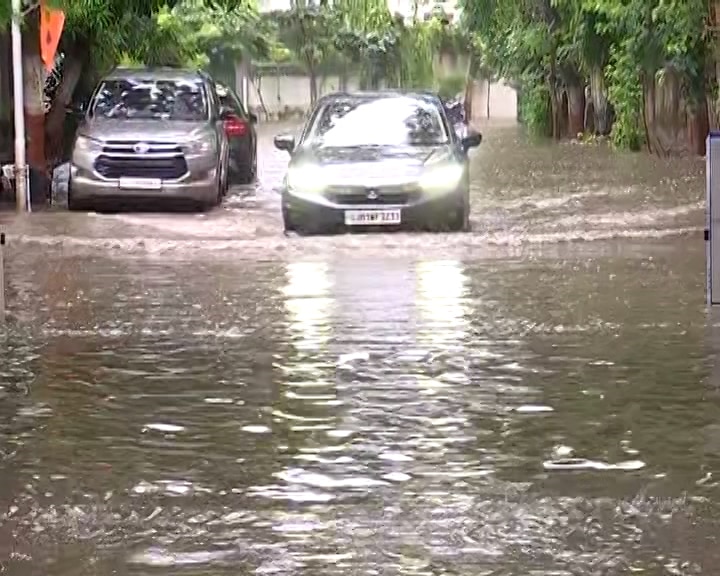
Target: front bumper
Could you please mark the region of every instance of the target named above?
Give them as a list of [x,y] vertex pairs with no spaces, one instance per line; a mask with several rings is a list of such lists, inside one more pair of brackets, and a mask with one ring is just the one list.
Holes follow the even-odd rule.
[[208,170],[198,174],[189,174],[181,180],[173,181],[162,181],[161,188],[157,189],[131,188],[120,187],[120,181],[101,178],[97,174],[79,168],[73,164],[70,171],[70,194],[74,200],[96,200],[105,199],[110,200],[133,199],[162,200],[181,200],[202,203],[212,203],[218,196],[218,186],[217,169]]
[[[346,204],[334,203],[321,196],[317,197],[299,196],[283,191],[283,210],[294,224],[306,229],[322,229],[345,228],[356,230],[373,229],[424,228],[428,227],[435,228],[444,226],[449,220],[468,208],[467,191],[461,189],[438,196],[426,195],[407,204]],[[400,210],[401,220],[399,224],[365,225],[345,226],[345,212],[358,210]]]

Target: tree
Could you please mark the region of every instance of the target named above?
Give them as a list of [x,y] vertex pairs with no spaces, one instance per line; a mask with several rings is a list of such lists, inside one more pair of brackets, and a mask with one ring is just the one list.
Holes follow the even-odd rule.
[[311,103],[315,103],[318,97],[318,69],[321,64],[334,50],[333,35],[334,14],[330,6],[325,3],[319,4],[309,4],[304,0],[291,0],[292,4],[290,10],[273,13],[271,17],[276,21],[276,31],[279,42],[287,46],[298,59],[308,73],[310,85],[310,93]]
[[707,128],[707,93],[717,102],[718,56],[713,35],[707,34],[706,22],[716,17],[703,0],[463,0],[466,28],[480,39],[487,52],[484,56],[497,75],[517,82],[522,90],[522,117],[531,129],[558,137],[574,133],[576,129],[587,129],[587,107],[582,105],[586,86],[590,88],[594,132],[607,133],[614,115],[611,135],[615,145],[636,149],[644,142],[650,151],[661,154],[701,151]]

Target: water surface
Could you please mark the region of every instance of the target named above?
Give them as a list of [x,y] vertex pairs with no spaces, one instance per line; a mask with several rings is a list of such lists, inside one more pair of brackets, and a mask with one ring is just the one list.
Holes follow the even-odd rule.
[[322,238],[284,238],[273,188],[282,176],[283,156],[264,147],[261,180],[256,190],[239,190],[223,209],[205,216],[37,214],[30,219],[4,216],[13,243],[7,252],[10,314],[0,343],[0,561],[8,574],[93,575],[356,574],[471,575],[710,574],[720,562],[717,500],[720,446],[717,346],[720,336],[704,309],[702,163],[616,155],[604,149],[571,145],[531,148],[511,128],[490,127],[474,160],[473,233],[468,235],[384,234]]

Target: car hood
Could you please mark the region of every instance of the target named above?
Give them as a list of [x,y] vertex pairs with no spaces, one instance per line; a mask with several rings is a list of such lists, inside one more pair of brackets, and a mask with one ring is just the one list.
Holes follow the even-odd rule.
[[102,141],[115,140],[164,142],[173,143],[187,141],[199,137],[209,131],[207,123],[203,122],[152,120],[104,119],[89,119],[77,130],[79,135]]
[[379,186],[415,182],[427,167],[446,162],[452,157],[450,146],[416,147],[417,146],[397,148],[382,147],[344,148],[322,148],[298,150],[291,163],[291,167],[311,165],[322,169],[322,179],[330,185]]

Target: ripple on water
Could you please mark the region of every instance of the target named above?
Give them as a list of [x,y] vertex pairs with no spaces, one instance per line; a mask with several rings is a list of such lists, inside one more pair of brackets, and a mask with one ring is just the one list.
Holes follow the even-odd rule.
[[[18,219],[19,243],[9,259],[10,331],[0,351],[0,499],[8,505],[0,523],[0,557],[9,574],[63,576],[86,572],[103,576],[124,570],[140,576],[169,572],[193,574],[504,574],[711,574],[720,563],[718,506],[713,498],[718,412],[712,397],[706,319],[702,309],[702,246],[676,236],[702,230],[701,210],[682,178],[650,186],[640,182],[673,169],[669,160],[643,170],[644,155],[633,157],[631,171],[591,147],[529,151],[497,141],[484,150],[488,178],[473,197],[477,203],[470,235],[380,234],[317,238],[283,238],[277,205],[264,213],[262,193],[199,220],[208,225],[184,235],[185,216],[91,219],[78,215]],[[564,241],[635,237],[643,240],[563,246]],[[580,171],[589,182],[573,182]]]

